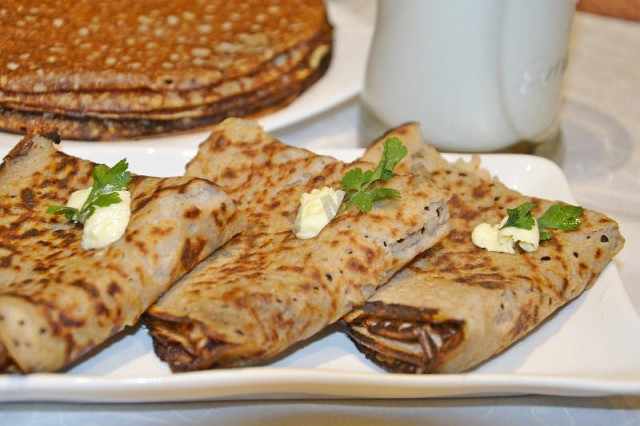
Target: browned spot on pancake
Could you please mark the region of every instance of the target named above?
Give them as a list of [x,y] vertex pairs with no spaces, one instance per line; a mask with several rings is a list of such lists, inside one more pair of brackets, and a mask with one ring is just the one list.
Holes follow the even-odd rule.
[[187,239],[183,245],[181,253],[181,263],[185,269],[189,269],[193,266],[198,259],[199,255],[202,251],[205,245],[204,241],[199,239],[193,243],[191,239]]
[[472,197],[476,199],[480,199],[486,196],[489,192],[486,187],[482,186],[477,186],[473,188],[472,193]]
[[157,226],[153,226],[151,229],[151,233],[155,235],[162,236],[164,236],[169,234],[175,229],[171,226],[162,226],[164,227]]
[[26,188],[21,191],[21,196],[22,202],[25,208],[32,210],[37,204],[37,202],[35,198],[35,194],[30,188]]
[[226,139],[221,135],[220,134],[216,134],[215,141],[213,142],[213,146],[218,149],[221,149],[226,147],[230,145],[230,141]]
[[529,330],[538,322],[537,318],[538,314],[538,305],[530,303],[523,307],[520,311],[517,319],[514,325],[510,331],[511,338],[516,338]]
[[145,207],[152,199],[151,197],[144,197],[146,198],[142,198],[134,200],[133,202],[136,206],[132,208],[132,212],[135,211],[139,210]]
[[108,286],[107,291],[109,295],[113,296],[116,294],[121,292],[121,290],[118,284],[117,283],[112,281],[113,282],[110,282]]
[[505,287],[504,277],[499,274],[478,274],[474,275],[466,276],[455,278],[454,282],[455,281],[459,283],[468,285],[477,286],[488,289],[504,289]]
[[310,291],[312,286],[310,283],[306,282],[301,284],[300,283],[299,288],[305,293]]
[[466,221],[472,221],[479,215],[480,211],[476,208],[470,209],[468,203],[457,194],[453,194],[448,204],[449,209],[452,213],[452,217],[456,216],[460,219]]
[[[179,195],[180,194],[184,194],[188,191],[189,183],[195,181],[190,181],[190,182],[180,185],[177,187]],[[156,196],[155,192],[154,195],[155,196]]]
[[198,207],[194,206],[192,206],[192,207],[184,212],[184,217],[190,219],[194,219],[198,217],[201,213],[201,211]]
[[224,170],[222,174],[222,177],[226,179],[235,179],[237,176],[236,172],[232,168],[228,168]]
[[143,241],[136,241],[133,243],[140,251],[141,252],[146,255],[148,252],[146,245]]
[[602,257],[603,253],[602,249],[599,247],[597,247],[596,250],[595,255],[595,259],[600,259]]
[[443,273],[450,273],[454,271],[456,269],[454,265],[450,263],[449,263],[439,267],[438,270]]
[[[42,187],[45,188],[53,187],[56,188],[63,189],[67,188],[69,182],[68,179],[55,179],[51,178],[53,179],[46,179],[42,181]],[[46,194],[41,198],[46,199],[51,199],[58,198],[53,194],[46,195],[48,194]]]
[[276,268],[278,271],[295,273],[299,274],[305,271],[305,266],[285,265],[281,265]]
[[10,256],[6,256],[1,258],[0,261],[0,267],[6,268],[10,266],[11,265],[11,261],[12,257],[10,254]]
[[101,316],[108,316],[109,314],[109,310],[103,303],[99,302],[98,303],[94,303],[94,308],[96,315]]
[[242,154],[247,157],[250,158],[254,158],[258,156],[258,152],[252,147],[246,147],[246,148],[242,150]]
[[275,199],[268,205],[268,209],[270,210],[274,210],[278,208],[281,204],[281,202],[279,199]]
[[67,328],[76,327],[80,327],[84,325],[86,321],[79,319],[75,319],[69,316],[64,312],[60,312],[60,324]]
[[78,162],[76,158],[72,157],[63,156],[55,166],[55,174],[57,175],[61,173],[68,167],[69,167],[71,171],[77,170],[78,166]]
[[365,253],[366,259],[368,263],[372,263],[375,260],[376,254],[373,249],[369,248],[371,247],[366,247],[365,249]]
[[50,129],[52,130],[39,131],[40,135],[45,138],[48,139],[52,140],[55,144],[59,144],[61,141],[60,135],[56,129]]
[[71,285],[80,288],[86,292],[89,296],[89,298],[93,304],[94,310],[97,315],[108,315],[109,311],[105,305],[104,305],[100,296],[100,293],[96,287],[90,283],[80,279],[72,282]]
[[470,236],[468,232],[464,231],[457,230],[453,230],[448,234],[448,238],[453,242],[457,244],[462,244],[466,243],[470,240]]
[[366,267],[356,259],[355,258],[351,258],[347,263],[347,268],[351,269],[352,271],[361,272],[366,272]]
[[[516,197],[512,194],[507,194],[504,201],[505,204],[509,205],[516,201]],[[509,208],[514,208],[518,206],[512,206]]]
[[16,237],[20,239],[26,239],[38,236],[43,234],[47,232],[46,231],[33,228]]
[[217,227],[222,229],[228,222],[233,222],[236,216],[236,211],[233,212],[231,216],[227,216],[226,206],[222,208],[212,210],[211,214],[214,221]]
[[87,292],[91,300],[92,299],[98,299],[100,295],[97,289],[92,285],[83,280],[79,279],[72,282],[71,285],[82,289]]

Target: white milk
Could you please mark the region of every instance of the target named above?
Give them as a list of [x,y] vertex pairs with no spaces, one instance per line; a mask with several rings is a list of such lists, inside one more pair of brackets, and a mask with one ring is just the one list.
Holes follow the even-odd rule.
[[386,125],[393,126],[409,121],[420,121],[424,139],[441,149],[455,151],[493,151],[503,149],[521,141],[543,141],[557,134],[563,75],[567,62],[567,48],[576,0],[379,0],[376,28],[371,48],[362,98],[365,109]]

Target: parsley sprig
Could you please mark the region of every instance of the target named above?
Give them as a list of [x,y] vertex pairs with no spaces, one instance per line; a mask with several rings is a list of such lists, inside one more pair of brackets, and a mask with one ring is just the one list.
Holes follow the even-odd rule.
[[507,221],[505,223],[501,228],[510,227],[514,227],[528,230],[532,229],[535,223],[531,211],[536,205],[530,202],[526,202],[513,209],[507,209],[508,217]]
[[104,207],[121,202],[120,197],[117,192],[127,190],[131,181],[131,177],[126,159],[122,159],[111,168],[103,164],[96,165],[92,173],[93,179],[93,184],[91,190],[87,199],[80,209],[66,206],[60,206],[54,205],[48,207],[47,213],[54,214],[63,214],[69,220],[84,223],[95,211],[97,207]]
[[583,213],[583,208],[579,206],[574,206],[561,203],[557,203],[550,207],[538,220],[538,225],[540,229],[540,240],[547,240],[553,237],[552,233],[542,230],[545,229],[554,229],[566,231],[571,231],[576,229],[582,224],[581,217]]
[[395,167],[407,154],[407,149],[398,138],[392,137],[385,140],[383,147],[383,152],[380,160],[375,170],[369,170],[365,172],[359,167],[348,171],[344,176],[340,183],[348,195],[347,208],[351,206],[356,206],[364,213],[370,211],[375,201],[388,198],[398,198],[402,195],[398,191],[392,188],[384,187],[368,188],[374,183],[378,181],[389,181],[393,175],[393,171]]
[[[559,202],[551,206],[542,216],[537,218],[541,241],[549,240],[553,237],[553,233],[545,230],[549,229],[571,231],[576,229],[582,224],[581,217],[583,213],[583,208],[579,206],[574,206]],[[534,220],[531,211],[537,205],[531,202],[526,202],[513,209],[507,209],[508,219],[501,228],[512,227],[530,230],[534,225]]]

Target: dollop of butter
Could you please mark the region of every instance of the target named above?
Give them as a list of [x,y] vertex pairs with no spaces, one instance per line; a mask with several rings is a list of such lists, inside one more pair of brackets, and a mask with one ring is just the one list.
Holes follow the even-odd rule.
[[538,222],[534,217],[534,226],[530,229],[523,229],[510,226],[500,229],[506,222],[509,217],[505,217],[498,225],[491,225],[487,223],[483,223],[476,226],[472,232],[472,242],[477,246],[490,251],[514,254],[515,250],[514,248],[516,243],[524,250],[528,252],[534,251],[538,249],[540,240]]
[[[102,248],[118,240],[124,233],[129,222],[131,214],[131,197],[129,191],[118,191],[121,202],[104,207],[97,207],[94,213],[85,221],[84,226],[81,244],[83,249],[88,250]],[[67,206],[80,209],[87,199],[91,191],[91,187],[72,193],[67,203]]]
[[301,204],[296,217],[293,227],[293,232],[297,238],[304,239],[308,239],[317,236],[320,232],[336,215],[345,195],[345,191],[340,190],[336,190],[330,187],[324,187],[321,189],[314,189],[309,193],[302,193],[300,200]]

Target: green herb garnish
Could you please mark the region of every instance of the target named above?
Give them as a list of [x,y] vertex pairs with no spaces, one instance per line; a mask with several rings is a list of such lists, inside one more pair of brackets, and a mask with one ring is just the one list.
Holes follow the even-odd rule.
[[552,238],[553,234],[542,229],[554,229],[566,231],[571,231],[577,229],[582,223],[580,217],[583,213],[583,208],[579,206],[574,206],[562,203],[556,203],[547,210],[538,220],[538,225],[540,230],[540,240],[547,240]]
[[349,197],[346,206],[347,208],[354,205],[358,207],[360,211],[365,213],[370,211],[374,202],[386,198],[398,198],[402,195],[395,189],[386,187],[379,187],[368,190],[369,186],[378,181],[389,181],[392,177],[394,168],[407,154],[407,149],[398,138],[392,137],[385,140],[381,158],[375,170],[363,172],[362,168],[356,168],[348,171],[340,182]]
[[507,227],[512,227],[529,230],[532,229],[535,223],[531,211],[536,205],[530,202],[526,202],[519,206],[514,209],[507,209],[508,218],[504,225],[500,229]]
[[[551,239],[554,235],[550,232],[544,230],[549,229],[554,229],[568,231],[576,230],[582,223],[580,217],[583,213],[583,208],[578,206],[574,206],[558,202],[551,206],[541,217],[537,219],[541,241]],[[507,209],[508,219],[501,228],[512,227],[530,230],[534,225],[534,220],[531,211],[537,205],[530,202],[526,202],[513,209]]]
[[80,209],[66,206],[49,206],[46,213],[55,214],[62,214],[69,220],[84,223],[95,211],[97,207],[104,207],[121,202],[120,196],[116,192],[127,190],[131,179],[130,172],[127,171],[128,165],[126,159],[123,159],[111,168],[101,163],[95,167],[92,173],[93,179],[93,185],[86,201]]

